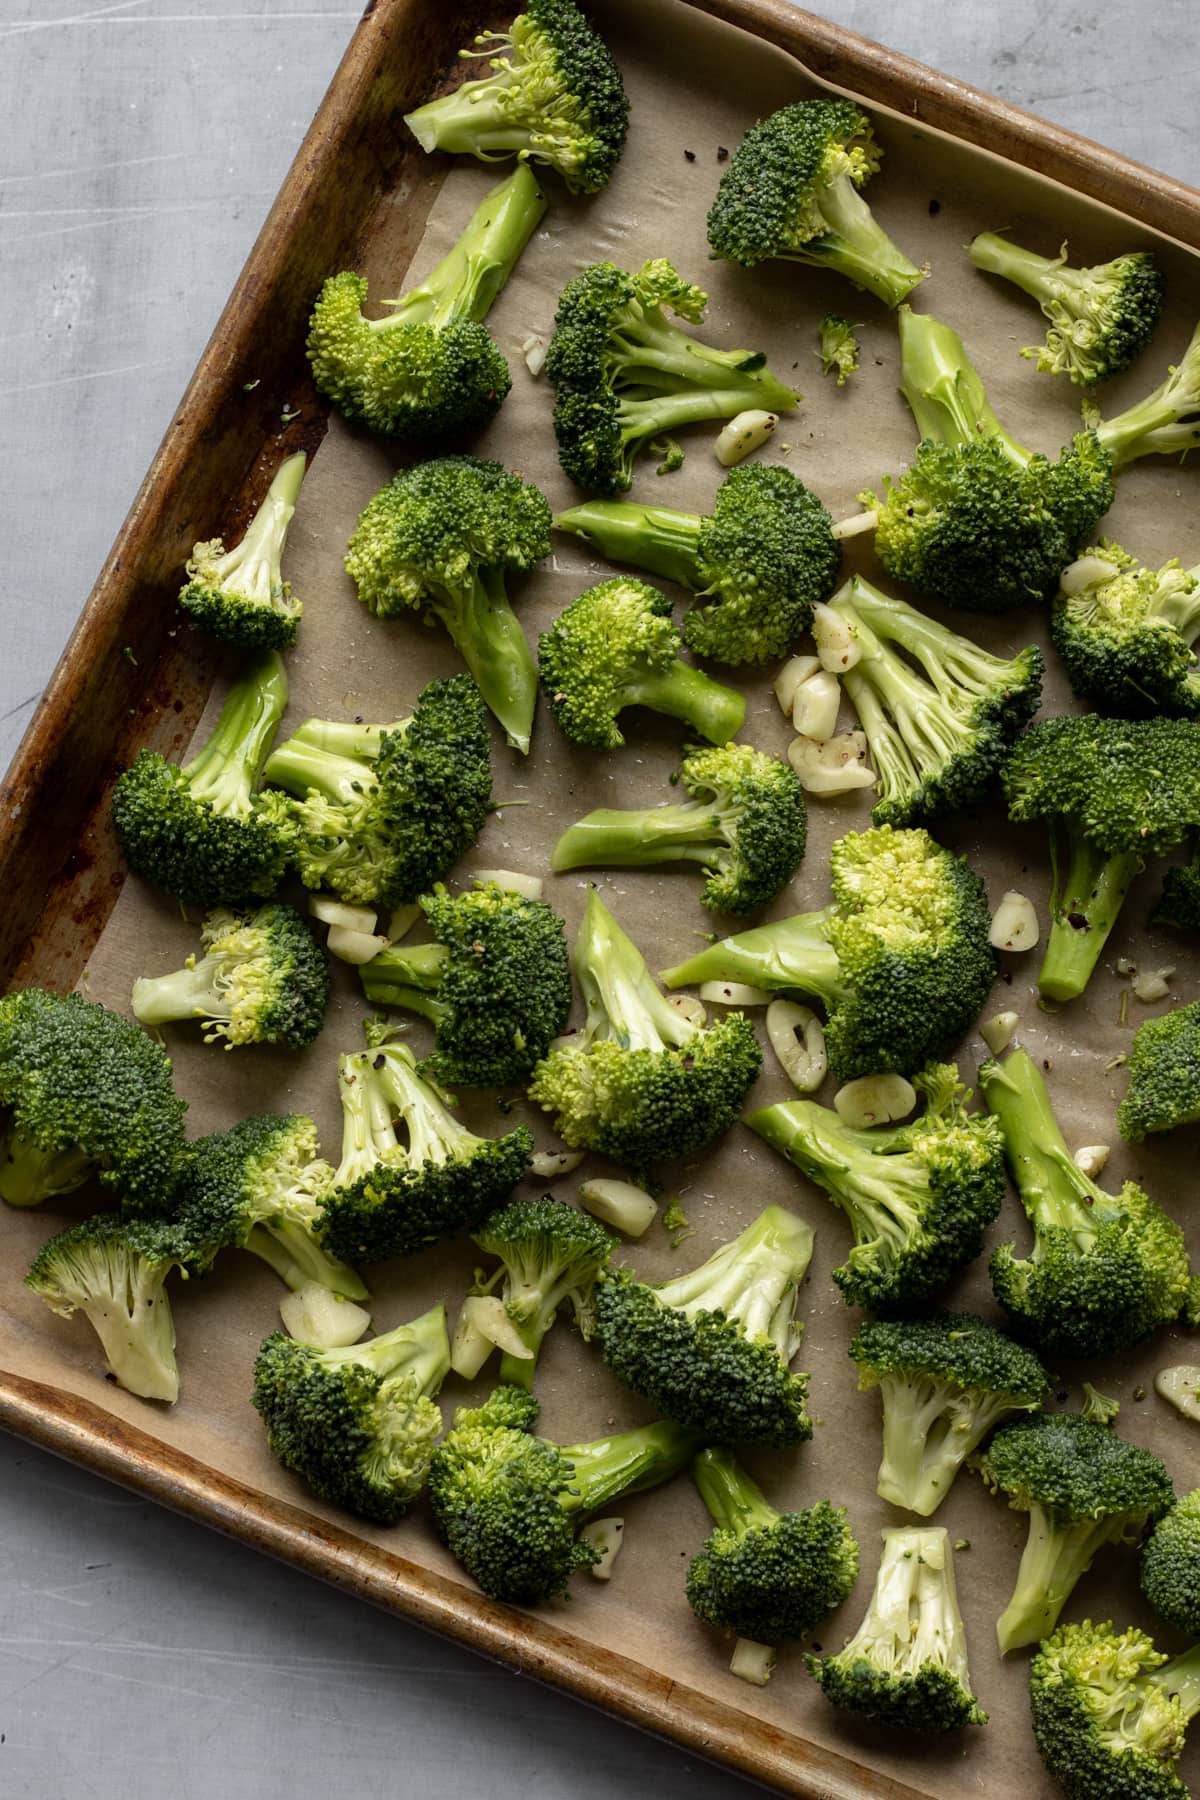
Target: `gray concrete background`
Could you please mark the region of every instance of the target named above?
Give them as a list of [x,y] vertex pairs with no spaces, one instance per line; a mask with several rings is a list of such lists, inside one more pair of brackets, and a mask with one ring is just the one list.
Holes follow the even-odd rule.
[[[0,766],[6,764],[358,16],[355,7],[319,0],[0,0],[0,460],[4,552],[0,560]],[[745,1785],[143,1503],[13,1440],[0,1437],[0,1785],[10,1800],[225,1800],[315,1800],[342,1789],[364,1800],[427,1791],[484,1800],[595,1800],[686,1783],[690,1800],[749,1793]],[[827,0],[823,14],[1200,186],[1194,91],[1200,51],[1194,0],[894,0],[886,9],[857,0]]]

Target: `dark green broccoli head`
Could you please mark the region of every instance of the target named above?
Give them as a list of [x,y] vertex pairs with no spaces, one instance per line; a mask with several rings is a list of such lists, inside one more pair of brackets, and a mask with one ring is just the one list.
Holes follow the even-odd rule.
[[472,155],[488,163],[513,155],[555,167],[572,193],[593,193],[607,185],[625,144],[629,107],[620,72],[609,50],[573,0],[530,0],[505,32],[485,32],[475,39],[475,48],[460,54],[488,60],[489,72],[405,116],[422,149]]
[[825,1500],[803,1511],[779,1514],[726,1449],[707,1449],[696,1460],[692,1473],[716,1527],[688,1567],[686,1589],[689,1603],[702,1620],[762,1644],[804,1637],[845,1599],[858,1576],[858,1546],[846,1522],[845,1510]]
[[1018,741],[1002,777],[1012,819],[1019,821],[1064,818],[1099,849],[1111,853],[1134,850],[1163,856],[1200,822],[1200,736],[1188,721],[1158,718],[1131,722],[1087,713],[1039,720]]
[[1200,1120],[1200,1002],[1193,1002],[1143,1024],[1135,1035],[1129,1063],[1129,1087],[1118,1110],[1117,1123],[1123,1138],[1141,1142],[1146,1136]]
[[987,1721],[971,1690],[966,1641],[958,1602],[949,1536],[942,1528],[908,1528],[884,1531],[884,1549],[870,1606],[860,1628],[839,1654],[806,1656],[806,1666],[834,1706],[865,1716],[890,1729],[921,1734],[942,1734]]
[[279,655],[269,651],[251,662],[229,691],[217,723],[202,750],[182,768],[145,748],[119,778],[113,791],[113,822],[125,856],[133,870],[181,899],[203,905],[237,906],[274,893],[284,875],[293,850],[287,821],[255,790],[287,700],[287,678]]
[[566,1023],[572,996],[569,961],[562,921],[549,905],[487,883],[456,896],[440,886],[420,900],[436,943],[412,947],[402,943],[389,947],[360,970],[364,991],[370,1001],[415,1011],[431,1018],[437,1029],[437,1050],[420,1065],[437,1081],[452,1085],[509,1086],[522,1084]]
[[1030,1693],[1034,1736],[1044,1763],[1068,1800],[1187,1800],[1189,1791],[1173,1771],[1184,1747],[1185,1729],[1198,1704],[1193,1655],[1170,1665],[1144,1632],[1131,1628],[1119,1633],[1111,1624],[1095,1624],[1090,1620],[1062,1627],[1042,1644],[1030,1667]]
[[564,473],[587,491],[612,495],[630,488],[635,458],[647,443],[685,424],[732,417],[746,409],[793,411],[799,397],[766,369],[764,353],[744,350],[718,351],[669,322],[667,311],[694,324],[703,319],[708,295],[679,275],[669,261],[659,258],[631,275],[610,262],[593,263],[570,281],[561,295],[545,369],[556,391],[554,426]]
[[606,1362],[618,1377],[667,1416],[725,1443],[749,1442],[787,1448],[812,1436],[812,1424],[806,1408],[807,1378],[788,1369],[800,1336],[794,1322],[798,1288],[810,1262],[813,1238],[809,1227],[780,1207],[768,1207],[747,1229],[691,1273],[655,1287],[640,1281],[629,1269],[605,1273],[596,1292],[596,1333]]
[[320,1031],[329,990],[328,962],[303,919],[290,907],[272,903],[253,912],[210,911],[200,928],[204,954],[168,976],[140,978],[132,988],[132,1009],[140,1022],[154,1027],[169,1022],[199,1019],[205,1023],[204,1042],[224,1042],[226,1048],[264,1041],[300,1050],[313,1041]]
[[1063,1525],[1111,1519],[1125,1520],[1137,1530],[1146,1519],[1158,1519],[1174,1501],[1174,1490],[1167,1468],[1156,1455],[1119,1437],[1109,1425],[1073,1413],[1037,1414],[1003,1423],[974,1464],[990,1491],[1005,1494],[1012,1508],[1029,1513],[1038,1509]]
[[316,1349],[274,1331],[264,1341],[256,1357],[253,1402],[266,1426],[270,1448],[285,1468],[297,1475],[317,1498],[379,1525],[395,1525],[424,1485],[443,1420],[434,1399],[450,1366],[444,1306],[440,1303],[425,1316],[366,1342],[339,1349]]
[[583,867],[648,866],[681,861],[699,864],[706,876],[701,902],[711,909],[743,914],[766,904],[788,883],[803,858],[808,820],[803,789],[790,765],[746,745],[733,744],[713,749],[692,749],[684,758],[677,777],[692,798],[681,805],[631,810],[601,809],[587,815],[558,838],[551,867],[558,872]]
[[708,217],[708,240],[714,255],[750,268],[769,258],[783,258],[834,269],[894,307],[923,279],[923,274],[883,232],[858,192],[878,169],[882,158],[868,118],[851,100],[806,100],[781,109],[750,128],[723,176]]
[[[496,1139],[478,1137],[452,1116],[438,1087],[418,1073],[413,1055],[406,1045],[386,1042],[386,1033],[371,1033],[381,1040],[365,1053],[341,1057],[338,1069],[344,1128],[342,1160],[323,1199],[318,1233],[330,1252],[351,1261],[374,1261],[414,1252],[445,1235],[478,1224],[505,1201],[528,1169],[534,1140],[524,1125]],[[401,1143],[393,1120],[401,1119],[407,1143]]]
[[1200,583],[1176,558],[1156,570],[1143,567],[1118,544],[1103,539],[1067,569],[1052,610],[1053,637],[1075,692],[1093,705],[1126,718],[1165,716],[1200,718],[1200,679],[1192,646],[1200,631]]
[[922,440],[908,469],[898,479],[884,478],[881,494],[864,493],[862,503],[879,511],[874,547],[888,573],[913,585],[922,595],[949,607],[994,612],[1034,604],[1053,594],[1060,576],[1112,503],[1114,492],[1110,459],[1090,432],[1084,432],[1053,462],[1038,454],[1018,465],[998,437],[984,436],[964,445]]
[[1141,1582],[1142,1592],[1159,1617],[1192,1640],[1200,1639],[1200,1489],[1195,1489],[1177,1500],[1158,1522],[1143,1548],[1141,1560]]
[[813,605],[828,598],[836,580],[841,554],[827,509],[803,482],[781,466],[750,462],[734,467],[719,487],[711,515],[703,519],[696,544],[694,578],[688,582],[699,598],[684,618],[683,638],[694,654],[735,665],[766,662],[785,655],[811,622]]
[[1169,869],[1164,877],[1161,895],[1151,914],[1152,924],[1164,924],[1184,931],[1200,931],[1200,853],[1193,844],[1189,860],[1186,864]]
[[30,1205],[79,1187],[93,1175],[119,1195],[126,1214],[162,1212],[167,1207],[183,1142],[184,1103],[172,1088],[171,1063],[159,1044],[130,1022],[73,992],[62,997],[33,987],[0,998],[0,1108],[7,1109],[6,1136],[0,1156],[0,1196],[11,1205]]
[[994,1119],[965,1111],[970,1095],[959,1085],[953,1065],[934,1065],[913,1078],[928,1100],[926,1112],[913,1123],[893,1129],[860,1129],[846,1126],[833,1111],[811,1101],[784,1102],[749,1114],[744,1122],[828,1193],[850,1221],[856,1242],[844,1264],[832,1273],[848,1302],[886,1313],[919,1305],[979,1253],[986,1228],[998,1214],[1004,1195],[1003,1139]]
[[306,468],[307,456],[300,452],[284,461],[240,542],[228,553],[220,539],[195,544],[187,566],[188,581],[180,593],[180,604],[203,630],[248,652],[293,647],[303,607],[281,576],[281,559]]
[[671,602],[659,589],[639,580],[620,576],[600,583],[581,594],[539,638],[540,681],[559,725],[572,741],[599,750],[621,748],[626,740],[617,722],[626,707],[641,706],[681,719],[710,742],[724,744],[740,729],[746,709],[743,697],[678,660],[681,637],[671,621]]
[[172,1403],[178,1398],[179,1378],[175,1355],[175,1332],[165,1282],[172,1270],[189,1268],[194,1249],[181,1228],[160,1221],[124,1220],[103,1214],[71,1226],[42,1245],[25,1278],[25,1284],[62,1318],[80,1311],[86,1316],[100,1340],[110,1372],[119,1384],[140,1397]]

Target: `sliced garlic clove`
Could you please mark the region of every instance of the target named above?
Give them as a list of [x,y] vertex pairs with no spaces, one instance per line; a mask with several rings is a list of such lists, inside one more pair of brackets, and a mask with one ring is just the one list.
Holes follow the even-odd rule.
[[713,980],[702,984],[699,989],[700,1000],[732,1007],[752,1007],[769,1005],[773,996],[767,992],[746,984]]
[[376,933],[377,915],[373,909],[348,905],[322,893],[314,893],[309,896],[308,907],[310,914],[325,924],[370,935]]
[[597,1580],[606,1581],[611,1578],[615,1561],[623,1544],[624,1520],[620,1516],[592,1520],[579,1531],[579,1538],[597,1552],[598,1559],[590,1568],[590,1574]]
[[822,669],[802,683],[796,693],[792,711],[792,723],[798,733],[817,742],[827,742],[836,734],[841,698],[841,687],[837,676],[826,669]]
[[541,877],[503,869],[482,869],[471,871],[471,878],[476,887],[492,883],[501,889],[531,900],[541,900],[545,883]]
[[1004,1011],[980,1025],[980,1034],[994,1056],[1000,1055],[1011,1044],[1019,1021],[1018,1014],[1012,1011]]
[[802,684],[821,669],[819,657],[805,655],[791,657],[779,671],[774,686],[775,696],[782,711],[790,718],[793,711],[797,692]]
[[539,1179],[552,1180],[572,1173],[584,1159],[585,1152],[563,1149],[554,1152],[540,1151],[536,1152],[531,1156],[530,1172]]
[[824,603],[818,603],[813,607],[812,633],[822,668],[839,675],[854,667],[861,658],[861,647],[852,628],[840,614]]
[[774,1000],[768,1008],[766,1018],[768,1037],[777,1058],[793,1086],[801,1093],[815,1092],[824,1080],[828,1066],[824,1031],[821,1022],[810,1008],[789,1000]]
[[749,409],[737,415],[726,424],[715,441],[714,449],[718,462],[724,467],[733,467],[763,445],[773,433],[780,421],[777,414],[758,409]]
[[1003,896],[993,915],[989,935],[989,942],[995,948],[1012,953],[1022,953],[1033,949],[1039,941],[1040,929],[1036,911],[1028,897],[1014,890],[1009,890]]
[[1082,1146],[1073,1153],[1073,1162],[1087,1177],[1094,1178],[1101,1173],[1109,1160],[1110,1146],[1102,1144]]
[[336,925],[329,928],[327,943],[331,955],[345,962],[360,966],[369,962],[383,950],[388,947],[391,940],[381,935],[373,935]]
[[1162,1369],[1156,1374],[1154,1386],[1158,1394],[1172,1405],[1186,1418],[1200,1422],[1200,1366],[1184,1364]]
[[806,792],[818,795],[831,795],[874,786],[875,774],[866,764],[867,742],[864,732],[856,731],[831,738],[824,743],[802,737],[795,738],[788,748],[788,758]]
[[834,1097],[834,1109],[844,1123],[855,1128],[868,1128],[905,1118],[915,1108],[917,1096],[912,1084],[898,1074],[883,1074],[859,1078],[843,1085]]
[[642,1237],[659,1212],[657,1204],[649,1193],[632,1183],[611,1179],[596,1179],[583,1182],[579,1189],[579,1198],[585,1210],[602,1222],[634,1238]]
[[666,996],[668,1003],[688,1022],[702,1029],[707,1023],[707,1012],[699,996],[685,993],[675,993]]

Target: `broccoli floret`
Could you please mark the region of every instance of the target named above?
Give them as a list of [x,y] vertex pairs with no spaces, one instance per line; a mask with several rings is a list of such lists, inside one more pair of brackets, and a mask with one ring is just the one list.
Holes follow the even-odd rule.
[[878,798],[871,814],[875,822],[906,826],[976,805],[1006,760],[1013,740],[1038,709],[1044,664],[1040,650],[1032,645],[1010,659],[996,657],[856,575],[828,603],[852,631],[861,655],[841,679],[866,735],[871,763],[876,771]]
[[807,1410],[807,1376],[789,1370],[802,1330],[795,1321],[798,1288],[812,1259],[813,1233],[807,1224],[782,1208],[773,1205],[699,1267],[664,1284],[648,1285],[627,1268],[604,1274],[596,1290],[596,1333],[605,1361],[620,1379],[664,1414],[704,1433],[708,1440],[787,1447],[812,1437],[812,1423]]
[[1179,1316],[1190,1303],[1190,1267],[1182,1230],[1141,1188],[1128,1181],[1116,1195],[1105,1192],[1074,1162],[1056,1121],[1040,1071],[1025,1052],[1017,1050],[1000,1063],[989,1059],[978,1072],[982,1096],[1002,1128],[1009,1168],[1035,1236],[1030,1258],[1018,1260],[1012,1243],[997,1247],[991,1258],[991,1282],[1017,1333],[1047,1355],[1095,1357],[1130,1347]]
[[808,100],[787,106],[754,125],[747,133],[722,178],[708,218],[708,239],[713,255],[751,268],[768,259],[781,258],[834,270],[894,308],[925,276],[884,233],[859,191],[878,170],[883,158],[869,119],[851,100]]
[[1129,1087],[1116,1115],[1121,1136],[1138,1143],[1150,1134],[1165,1131],[1200,1120],[1200,1002],[1192,1002],[1142,1024],[1135,1036],[1129,1062]]
[[1121,1439],[1112,1428],[1076,1414],[1037,1414],[1002,1425],[973,1464],[992,1493],[1005,1493],[1013,1509],[1029,1513],[1029,1535],[1010,1602],[996,1625],[1001,1654],[1042,1640],[1054,1630],[1062,1608],[1104,1544],[1134,1541],[1148,1521],[1159,1518],[1173,1502],[1174,1492],[1168,1470],[1156,1455]]
[[668,1002],[650,976],[643,958],[592,888],[573,952],[572,963],[587,1007],[583,1028],[554,1048],[535,1070],[528,1091],[530,1099],[555,1116],[555,1132],[571,1148],[594,1150],[624,1164],[639,1178],[659,1163],[699,1150],[734,1122],[744,1095],[760,1071],[762,1058],[753,1027],[741,1013],[732,1013],[705,1029],[693,1024]]
[[971,1689],[965,1634],[957,1599],[952,1552],[946,1529],[905,1527],[884,1531],[882,1556],[871,1603],[859,1629],[839,1654],[806,1657],[806,1665],[834,1706],[867,1716],[888,1728],[925,1734],[949,1732],[986,1723],[987,1715],[979,1706]]
[[0,1152],[0,1197],[10,1205],[29,1206],[78,1188],[92,1176],[120,1195],[126,1213],[153,1213],[166,1209],[183,1143],[184,1102],[173,1091],[170,1061],[160,1046],[134,1024],[73,992],[62,997],[33,987],[0,997],[0,1109],[8,1109],[7,1129]]
[[[319,1235],[331,1253],[349,1260],[375,1261],[411,1253],[452,1232],[477,1225],[505,1200],[528,1170],[534,1142],[524,1125],[496,1139],[478,1137],[451,1115],[441,1089],[420,1074],[408,1045],[388,1041],[386,1028],[367,1026],[369,1050],[339,1059],[339,1083],[343,1114],[343,1155],[324,1200]],[[395,1120],[401,1120],[408,1145],[399,1139]]]
[[868,492],[859,497],[873,511],[834,528],[844,536],[875,526],[875,550],[887,572],[948,607],[997,612],[1037,602],[1052,595],[1062,571],[1072,560],[1114,498],[1111,458],[1090,431],[1080,432],[1056,462],[1025,450],[1002,429],[957,333],[931,317],[900,309],[902,391],[914,415],[921,439],[910,467],[897,479],[885,478],[880,495]]
[[1017,741],[1001,776],[1012,820],[1024,822],[1042,818],[1049,823],[1052,872],[1051,923],[1038,982],[1041,994],[1054,1001],[1073,1000],[1085,991],[1132,883],[1150,855],[1163,856],[1200,823],[1200,734],[1190,722],[1166,719],[1128,722],[1089,714],[1039,720]]
[[838,388],[845,386],[851,376],[859,370],[859,346],[855,326],[843,316],[831,313],[822,319],[819,326],[820,348],[818,353],[824,376],[835,375]]
[[201,925],[202,957],[190,956],[183,968],[169,975],[139,978],[133,985],[131,1006],[137,1020],[149,1026],[194,1019],[205,1021],[204,1042],[224,1042],[226,1049],[259,1041],[303,1049],[319,1035],[329,991],[328,962],[303,919],[289,906],[270,904],[252,912],[235,913],[224,908],[210,911]]
[[486,424],[496,414],[511,388],[511,378],[504,355],[482,323],[546,210],[546,199],[533,175],[525,165],[486,195],[452,250],[428,276],[397,300],[386,301],[386,316],[368,321],[362,313],[369,286],[365,278],[346,270],[324,281],[310,320],[307,349],[316,387],[347,417],[399,438],[426,441]]
[[1085,1381],[1081,1385],[1084,1399],[1080,1415],[1086,1419],[1106,1425],[1113,1425],[1121,1412],[1121,1405],[1118,1400],[1101,1392],[1089,1382]]
[[185,766],[172,765],[156,752],[144,748],[116,782],[112,805],[113,825],[131,869],[179,898],[205,906],[236,906],[275,893],[291,858],[292,846],[286,820],[255,790],[287,701],[288,686],[283,664],[277,652],[267,652],[252,661],[230,688],[214,730],[199,753]]
[[452,1428],[435,1454],[429,1476],[429,1496],[436,1525],[454,1557],[489,1597],[516,1604],[539,1605],[564,1592],[572,1571],[596,1563],[597,1552],[574,1535],[578,1522],[624,1495],[661,1484],[685,1468],[701,1443],[696,1433],[662,1421],[585,1444],[565,1448],[532,1434],[539,1405],[524,1388],[501,1387],[478,1409],[457,1411]]
[[1148,455],[1163,455],[1182,458],[1200,442],[1200,327],[1198,323],[1178,365],[1170,365],[1166,379],[1150,394],[1115,418],[1096,422],[1094,434],[1118,471]]
[[557,873],[584,867],[642,867],[683,861],[699,864],[705,876],[701,899],[706,908],[738,914],[754,911],[774,898],[794,875],[803,857],[806,840],[806,808],[803,790],[790,764],[745,745],[732,744],[719,748],[690,750],[684,757],[677,778],[691,798],[682,804],[631,810],[601,809],[588,814],[560,836],[555,846],[551,866]]
[[186,566],[188,579],[180,593],[180,604],[204,631],[246,650],[285,649],[294,645],[303,608],[281,576],[281,560],[306,468],[307,456],[300,452],[283,462],[240,542],[228,553],[221,538],[196,543]]
[[385,907],[415,900],[470,847],[486,819],[491,801],[490,746],[486,710],[474,681],[467,675],[431,682],[418,697],[411,717],[385,726],[310,719],[266,761],[265,777],[289,792],[273,798],[288,821],[300,879],[310,888],[328,887],[351,904]]
[[1192,1640],[1200,1638],[1200,1492],[1199,1488],[1177,1499],[1156,1525],[1142,1551],[1140,1576],[1142,1592],[1159,1617]]
[[998,1422],[1016,1413],[1037,1410],[1050,1390],[1050,1378],[1036,1357],[975,1315],[945,1313],[927,1319],[864,1323],[852,1341],[848,1352],[859,1368],[859,1389],[879,1388],[883,1412],[883,1452],[876,1493],[892,1504],[925,1517],[939,1509],[964,1462]]
[[555,167],[572,193],[593,193],[607,185],[625,144],[629,107],[619,69],[603,40],[571,0],[531,0],[506,30],[481,33],[459,56],[486,61],[490,72],[406,115],[406,121],[423,150],[468,154],[488,163],[513,155]]
[[176,1193],[174,1216],[193,1250],[192,1266],[207,1269],[220,1251],[239,1246],[261,1257],[294,1292],[314,1281],[341,1298],[359,1301],[369,1298],[364,1282],[344,1263],[334,1261],[318,1242],[322,1203],[332,1181],[332,1169],[319,1158],[316,1126],[307,1116],[267,1114],[248,1118],[229,1130],[210,1135],[187,1147]]
[[659,590],[635,578],[621,577],[600,582],[580,595],[539,638],[539,679],[559,725],[570,740],[594,749],[617,749],[627,742],[617,721],[627,707],[638,706],[682,721],[707,741],[721,746],[733,738],[745,720],[745,697],[678,659],[681,637],[671,621],[671,601]]
[[1052,610],[1052,635],[1076,694],[1105,711],[1134,719],[1160,715],[1200,718],[1200,679],[1193,646],[1200,633],[1200,581],[1197,570],[1187,570],[1174,558],[1155,571],[1141,566],[1117,543],[1102,539],[1065,570]]
[[780,920],[719,942],[662,974],[669,989],[710,980],[741,982],[773,992],[798,992],[819,1000],[828,1013],[826,1036],[831,1071],[839,1081],[882,1072],[911,1073],[958,1039],[978,1015],[994,978],[994,956],[988,944],[990,915],[982,883],[963,859],[939,847],[923,829],[899,831],[883,826],[841,838],[831,849],[832,904],[821,911]]
[[708,295],[682,278],[668,260],[648,261],[635,276],[606,261],[587,267],[568,284],[561,295],[545,367],[555,390],[554,426],[564,473],[586,491],[616,494],[630,488],[634,461],[648,443],[689,423],[731,418],[748,408],[789,413],[801,397],[767,369],[765,354],[741,349],[721,352],[669,322],[667,310],[694,324],[703,320]]
[[504,1353],[499,1376],[501,1384],[531,1388],[541,1344],[563,1305],[569,1303],[582,1337],[590,1339],[593,1329],[593,1289],[617,1242],[590,1215],[547,1197],[513,1203],[496,1212],[473,1234],[473,1240],[484,1253],[499,1258],[499,1266],[486,1280],[478,1270],[473,1294],[489,1294],[499,1284],[504,1310],[529,1354]]
[[1192,837],[1189,859],[1186,863],[1169,869],[1164,876],[1161,894],[1151,914],[1151,924],[1165,925],[1186,931],[1200,932],[1200,841]]
[[434,1399],[451,1365],[444,1305],[440,1303],[423,1316],[363,1343],[337,1349],[317,1349],[275,1331],[265,1339],[256,1357],[253,1402],[266,1425],[271,1451],[316,1497],[378,1525],[395,1525],[424,1485],[443,1420]]
[[359,970],[365,995],[372,1002],[417,1013],[434,1022],[437,1035],[436,1051],[419,1065],[438,1082],[471,1086],[521,1086],[565,1025],[572,998],[569,960],[562,921],[551,907],[486,882],[456,897],[440,885],[419,902],[436,941],[415,946],[403,942],[389,946]]
[[1194,1649],[1170,1664],[1145,1633],[1134,1628],[1118,1633],[1112,1625],[1085,1622],[1062,1627],[1042,1645],[1030,1666],[1030,1689],[1034,1735],[1043,1761],[1068,1800],[1188,1800],[1189,1790],[1173,1773],[1182,1751],[1187,1724],[1200,1707],[1200,1651]]
[[1054,375],[1067,374],[1074,384],[1086,387],[1114,377],[1130,366],[1148,343],[1162,314],[1166,282],[1152,254],[1145,252],[1126,253],[1104,264],[1079,269],[1068,266],[1066,242],[1054,258],[1040,256],[992,233],[982,233],[967,248],[975,267],[1006,279],[1037,301],[1050,326],[1043,344],[1023,348],[1020,355],[1036,362],[1037,369]]
[[82,1310],[98,1336],[109,1369],[118,1384],[139,1397],[173,1403],[179,1396],[179,1378],[175,1355],[175,1330],[164,1282],[173,1269],[188,1269],[192,1248],[176,1227],[157,1221],[123,1220],[102,1214],[65,1229],[42,1246],[25,1277],[25,1284],[63,1318]]
[[932,1065],[913,1080],[927,1100],[926,1112],[914,1122],[890,1129],[859,1129],[844,1124],[835,1112],[811,1101],[784,1102],[750,1113],[743,1122],[825,1191],[847,1217],[856,1240],[846,1263],[832,1272],[847,1301],[879,1312],[906,1309],[925,1300],[979,1253],[986,1228],[998,1215],[1004,1196],[1003,1139],[995,1120],[965,1111],[970,1095],[959,1086],[954,1065]]
[[675,581],[698,597],[683,622],[683,638],[693,653],[735,665],[766,662],[785,655],[811,622],[813,605],[828,598],[836,579],[841,554],[828,512],[816,496],[791,472],[777,465],[746,462],[729,471],[718,490],[710,515],[702,515],[622,501],[589,501],[555,516],[554,527],[584,537],[609,561],[629,563],[649,573]]
[[693,1463],[692,1476],[716,1527],[687,1570],[686,1590],[689,1603],[702,1621],[768,1645],[804,1637],[848,1596],[858,1575],[858,1545],[847,1523],[845,1510],[824,1500],[805,1510],[782,1514],[769,1504],[760,1489],[727,1449],[708,1448]]
[[537,674],[531,652],[506,594],[506,575],[529,570],[550,552],[550,509],[538,489],[493,461],[455,455],[401,469],[362,511],[344,559],[361,601],[375,615],[385,618],[411,610],[437,619],[452,638],[486,702],[515,748],[528,753],[537,693]]

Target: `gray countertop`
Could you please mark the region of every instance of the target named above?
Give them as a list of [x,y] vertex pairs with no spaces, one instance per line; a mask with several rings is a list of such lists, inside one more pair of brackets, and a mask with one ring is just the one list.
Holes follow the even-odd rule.
[[[333,0],[0,0],[0,411],[6,551],[0,581],[0,767],[7,762],[359,14]],[[316,1800],[341,1789],[364,1799],[425,1791],[484,1800],[602,1800],[686,1778],[691,1800],[749,1791],[739,1782],[0,1435],[0,1785],[11,1799]],[[1195,98],[1195,0],[962,0],[902,0],[888,7],[829,0],[823,14],[1200,186]]]

